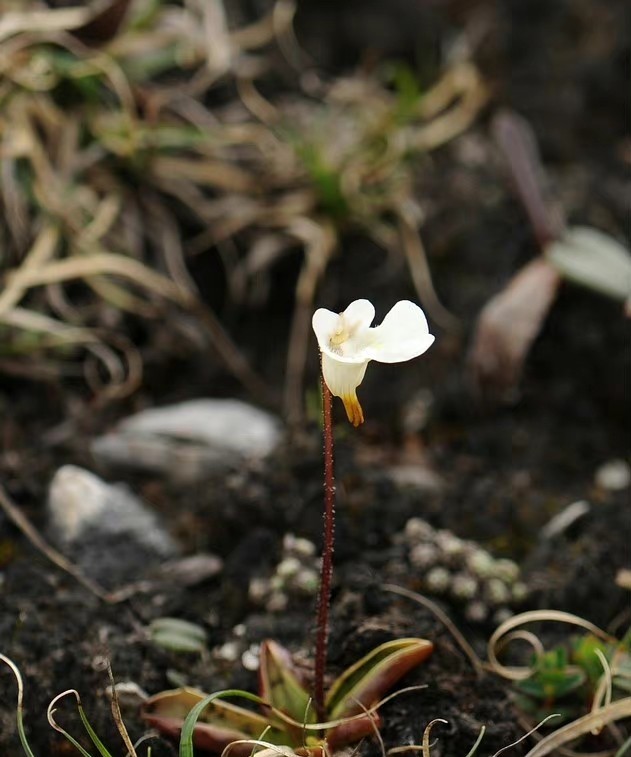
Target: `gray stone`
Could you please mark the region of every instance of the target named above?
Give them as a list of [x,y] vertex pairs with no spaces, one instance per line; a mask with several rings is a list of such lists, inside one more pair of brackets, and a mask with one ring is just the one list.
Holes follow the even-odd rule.
[[125,420],[112,432],[93,441],[91,450],[98,463],[107,467],[131,469],[162,474],[178,480],[190,482],[202,479],[207,473],[236,466],[248,461],[258,461],[269,455],[277,446],[281,437],[281,424],[269,413],[237,400],[211,399],[198,399],[164,407],[145,410]]
[[177,555],[178,551],[175,542],[160,524],[157,517],[126,487],[107,483],[89,471],[73,465],[65,465],[59,469],[51,481],[48,498],[48,512],[52,537],[69,556],[90,576],[101,581],[105,586],[136,579],[148,570]]

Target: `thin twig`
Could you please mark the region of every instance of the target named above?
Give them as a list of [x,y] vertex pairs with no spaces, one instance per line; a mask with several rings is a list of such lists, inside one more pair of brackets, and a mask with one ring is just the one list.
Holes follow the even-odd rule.
[[465,655],[471,663],[478,676],[482,675],[484,671],[484,665],[476,653],[455,624],[441,608],[434,602],[422,595],[394,584],[382,584],[381,588],[386,591],[405,597],[419,604],[429,610],[446,628],[458,644]]
[[0,484],[0,506],[14,525],[20,530],[33,546],[41,552],[54,564],[77,580],[85,588],[101,600],[108,602],[109,600],[107,591],[84,575],[79,568],[47,543],[22,512],[10,499],[4,488]]

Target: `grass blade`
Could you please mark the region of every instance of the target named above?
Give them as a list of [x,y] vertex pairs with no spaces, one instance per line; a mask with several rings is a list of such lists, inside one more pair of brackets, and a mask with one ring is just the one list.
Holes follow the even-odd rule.
[[18,689],[16,715],[16,722],[18,734],[22,747],[27,757],[35,757],[35,756],[29,745],[25,734],[23,722],[23,681],[18,668],[10,659],[2,654],[0,654],[0,661],[4,662],[12,671],[16,679]]

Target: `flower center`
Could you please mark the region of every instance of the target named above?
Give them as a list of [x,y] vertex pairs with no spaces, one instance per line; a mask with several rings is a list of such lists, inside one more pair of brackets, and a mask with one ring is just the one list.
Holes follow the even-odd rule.
[[351,335],[350,330],[345,320],[344,315],[340,313],[335,331],[331,335],[329,340],[331,346],[339,346],[349,339]]

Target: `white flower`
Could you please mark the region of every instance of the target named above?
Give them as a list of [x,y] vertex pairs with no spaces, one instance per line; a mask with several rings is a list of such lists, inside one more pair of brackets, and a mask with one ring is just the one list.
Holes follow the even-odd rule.
[[385,363],[393,363],[407,361],[424,353],[434,341],[434,336],[430,334],[427,321],[421,309],[412,302],[405,300],[396,303],[379,326],[370,328],[376,312],[372,304],[364,298],[351,303],[343,313],[337,313],[321,308],[314,313],[312,323],[322,356],[322,369],[325,382],[332,394],[341,398],[344,404],[349,421],[356,427],[364,421],[362,409],[357,399],[356,390],[363,379],[369,361],[373,360]]

